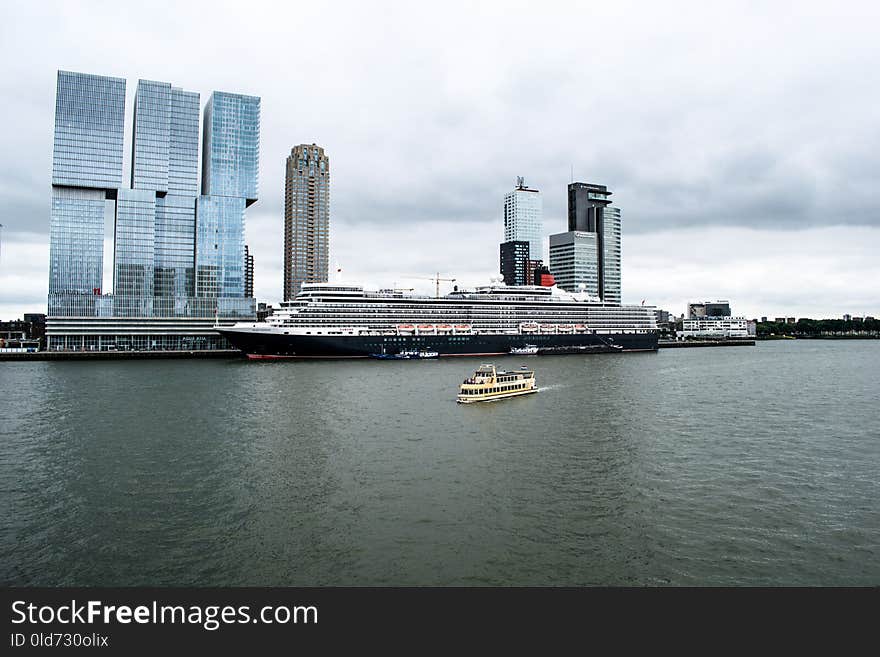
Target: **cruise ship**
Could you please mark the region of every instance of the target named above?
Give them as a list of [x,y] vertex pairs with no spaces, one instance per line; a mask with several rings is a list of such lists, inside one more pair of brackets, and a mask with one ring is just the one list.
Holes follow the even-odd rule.
[[304,284],[295,299],[284,303],[264,322],[249,322],[214,326],[215,330],[251,358],[359,358],[417,350],[438,352],[440,356],[483,356],[508,354],[529,345],[538,347],[538,353],[575,353],[656,351],[658,336],[653,307],[608,305],[584,292],[570,293],[553,286],[508,286],[494,279],[489,285],[469,290],[457,289],[442,297],[422,296],[391,289],[370,291],[358,284],[326,283]]

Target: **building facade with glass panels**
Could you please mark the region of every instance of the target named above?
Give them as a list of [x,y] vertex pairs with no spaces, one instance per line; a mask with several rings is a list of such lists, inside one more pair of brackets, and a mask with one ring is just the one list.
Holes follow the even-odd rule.
[[239,197],[246,199],[248,206],[258,199],[260,111],[260,98],[256,97],[215,91],[205,106],[203,122],[202,195]]
[[118,197],[116,211],[114,253],[114,278],[113,291],[115,296],[126,297],[142,296],[151,299],[154,295],[155,227],[156,205],[155,192],[148,190],[120,189]]
[[49,291],[50,295],[63,293],[100,294],[103,274],[103,248],[105,219],[108,203],[112,214],[114,202],[106,199],[106,190],[68,187],[53,187],[50,221],[50,262]]
[[203,195],[198,198],[196,207],[197,223],[196,248],[196,279],[195,294],[199,297],[244,297],[244,223],[245,199],[240,197]]
[[286,161],[285,180],[284,301],[292,299],[298,294],[303,283],[327,282],[329,271],[330,187],[330,160],[323,148],[313,144],[302,144],[294,147]]
[[112,190],[122,187],[125,79],[62,71],[58,71],[56,93],[52,185]]
[[199,194],[199,178],[198,174],[199,158],[199,117],[200,97],[199,93],[171,87],[169,132],[168,193],[173,195],[195,197]]
[[170,137],[170,123],[171,85],[167,83],[140,80],[137,87],[134,105],[134,125],[132,143],[131,188],[167,193],[168,189],[168,172]]
[[196,230],[195,215],[196,196],[167,195],[155,199],[154,258],[154,295],[160,297],[181,297],[194,296],[195,234]]
[[565,233],[551,235],[549,252],[550,270],[558,287],[570,292],[585,292],[596,297],[600,297],[599,288],[598,238],[596,233],[577,231],[570,231]]
[[622,303],[621,288],[621,212],[619,208],[606,206],[603,213],[603,246],[602,279],[603,301],[619,305]]
[[91,295],[102,293],[104,225],[107,212],[113,213],[116,193],[122,182],[125,79],[61,71],[57,73],[50,223],[49,307],[52,314],[53,295],[69,293]]
[[528,188],[520,177],[516,189],[506,194],[504,198],[504,241],[528,241],[530,246],[529,260],[543,260],[543,206],[541,194],[538,190]]
[[[172,87],[169,83],[141,80],[137,87],[133,119],[131,188],[122,188],[122,127],[124,119],[125,80],[59,71],[58,78],[50,251],[50,286],[47,343],[49,349],[184,349],[229,347],[225,340],[209,328],[217,321],[254,318],[255,302],[244,295],[244,206],[256,200],[259,145],[259,98],[215,93],[207,113],[217,118],[217,126],[205,131],[214,148],[214,188],[236,196],[199,196],[199,94]],[[114,225],[113,294],[105,294],[102,286],[104,224]],[[197,285],[197,262],[200,256],[204,265],[202,285]],[[202,226],[196,213],[202,209]]]

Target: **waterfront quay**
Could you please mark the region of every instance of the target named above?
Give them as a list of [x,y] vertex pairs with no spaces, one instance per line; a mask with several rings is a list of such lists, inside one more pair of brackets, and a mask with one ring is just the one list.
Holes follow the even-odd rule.
[[749,339],[731,339],[727,340],[713,340],[691,341],[661,340],[658,343],[658,349],[671,348],[709,347],[751,346],[756,344],[755,340]]

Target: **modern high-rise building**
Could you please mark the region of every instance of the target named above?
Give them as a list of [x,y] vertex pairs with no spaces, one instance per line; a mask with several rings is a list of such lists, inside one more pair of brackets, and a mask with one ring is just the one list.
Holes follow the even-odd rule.
[[250,252],[247,243],[245,246],[245,297],[253,297],[254,281],[254,256]]
[[620,305],[622,302],[621,275],[621,209],[608,205],[603,210],[602,233],[602,256],[600,269],[602,292],[601,297],[604,301]]
[[113,216],[118,189],[122,186],[123,140],[125,89],[125,79],[59,71],[57,76],[50,227],[49,315],[56,314],[71,302],[70,295],[100,295],[102,291],[104,226],[106,215]]
[[541,193],[537,190],[528,188],[525,184],[523,177],[518,177],[516,189],[506,194],[504,198],[504,242],[519,241],[529,241],[530,249],[529,258],[534,261],[543,259],[543,210]]
[[294,146],[286,161],[284,229],[284,284],[283,297],[286,302],[297,295],[303,283],[327,282],[329,272],[330,163],[324,149],[314,144]]
[[506,285],[530,285],[532,278],[530,268],[530,246],[528,241],[513,241],[504,242],[500,246],[500,272]]
[[[205,140],[207,144],[202,197],[199,193],[199,94],[172,87],[169,83],[140,80],[135,94],[130,187],[122,186],[122,127],[124,120],[125,80],[59,71],[56,101],[55,154],[53,164],[53,203],[50,240],[50,287],[47,329],[48,349],[184,349],[224,347],[227,343],[211,328],[217,321],[254,317],[254,300],[245,295],[244,208],[256,200],[259,145],[259,98],[216,92],[206,107]],[[114,225],[113,294],[107,294],[102,282],[104,222]]]
[[605,186],[577,182],[568,186],[568,232],[550,235],[550,268],[559,286],[564,289],[575,292],[582,290],[608,303],[621,304],[621,214],[619,209],[610,206],[610,193]]
[[227,297],[245,297],[244,248],[244,226],[245,208],[257,200],[258,189],[260,98],[215,91],[205,106],[203,125],[203,142],[202,193],[197,202],[198,224],[196,246],[196,296]]

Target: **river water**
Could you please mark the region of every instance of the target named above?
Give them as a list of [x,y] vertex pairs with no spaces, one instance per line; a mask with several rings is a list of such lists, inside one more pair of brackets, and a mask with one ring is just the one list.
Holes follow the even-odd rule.
[[535,369],[541,393],[487,404],[456,405],[457,384],[481,363],[476,359],[254,363],[241,360],[124,361],[0,363],[0,585],[878,585],[880,575],[880,341],[815,341],[762,342],[753,347],[662,350],[658,353],[496,358],[496,365],[514,369],[525,363]]

